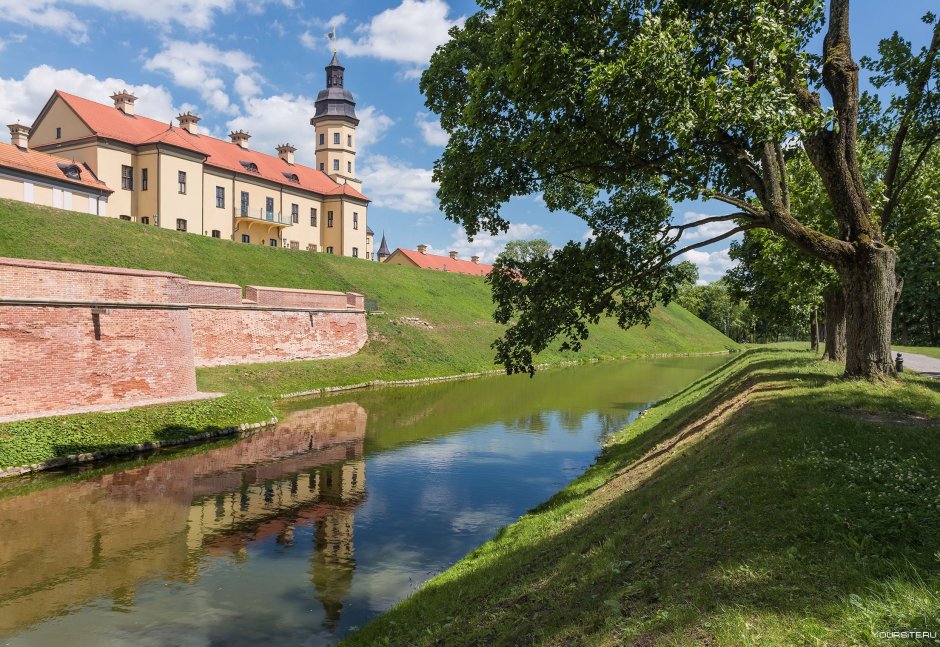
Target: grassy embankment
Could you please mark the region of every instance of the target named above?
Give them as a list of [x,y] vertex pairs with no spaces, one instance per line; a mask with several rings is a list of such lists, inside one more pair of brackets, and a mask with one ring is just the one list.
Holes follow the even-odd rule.
[[[384,265],[327,255],[246,245],[93,216],[74,214],[0,199],[0,256],[139,268],[175,272],[192,279],[231,283],[362,292],[378,314],[368,316],[370,341],[361,352],[351,357],[333,360],[249,365],[198,370],[197,375],[200,390],[234,394],[216,402],[176,405],[118,414],[103,414],[0,425],[0,467],[34,462],[47,458],[157,439],[187,436],[213,426],[226,426],[233,419],[252,422],[269,418],[273,398],[285,393],[376,380],[395,380],[443,376],[495,369],[490,344],[501,329],[491,320],[492,305],[488,289],[481,278]],[[549,350],[538,358],[543,362],[614,358],[652,354],[718,352],[738,347],[733,342],[680,307],[674,305],[654,312],[652,326],[622,331],[610,320],[596,327],[580,355]],[[404,324],[401,317],[417,317],[431,327]]]
[[932,347],[897,346],[892,346],[893,350],[903,353],[909,353],[918,354],[938,359],[940,359],[940,348]]
[[882,644],[875,632],[899,630],[940,631],[940,384],[912,374],[886,385],[843,381],[840,367],[817,361],[810,353],[781,349],[753,349],[653,408],[617,436],[583,476],[426,585],[406,601],[347,639],[347,645],[692,644],[751,645]]

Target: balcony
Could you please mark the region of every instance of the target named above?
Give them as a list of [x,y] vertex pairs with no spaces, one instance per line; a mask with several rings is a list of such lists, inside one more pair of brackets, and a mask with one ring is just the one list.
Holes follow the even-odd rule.
[[233,217],[237,220],[244,220],[270,223],[268,224],[287,226],[291,225],[291,218],[290,214],[283,214],[279,212],[269,211],[262,208],[233,207]]

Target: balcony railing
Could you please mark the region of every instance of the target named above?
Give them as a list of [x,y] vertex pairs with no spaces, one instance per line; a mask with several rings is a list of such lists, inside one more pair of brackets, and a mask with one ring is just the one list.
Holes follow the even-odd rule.
[[262,208],[233,207],[233,216],[237,218],[243,218],[276,224],[288,225],[292,224],[290,214],[283,214],[279,212],[269,211]]

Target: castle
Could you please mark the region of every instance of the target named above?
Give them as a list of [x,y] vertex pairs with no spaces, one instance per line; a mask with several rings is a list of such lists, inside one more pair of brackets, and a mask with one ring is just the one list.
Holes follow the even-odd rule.
[[362,181],[356,178],[356,129],[359,123],[352,94],[344,86],[344,68],[335,54],[326,69],[326,88],[319,92],[310,124],[314,126],[316,169],[294,162],[295,147],[288,143],[276,147],[277,156],[249,149],[250,134],[241,130],[231,132],[229,142],[197,132],[198,116],[188,112],[177,117],[178,127],[135,114],[136,97],[125,91],[115,93],[112,106],[56,90],[31,126],[10,125],[11,144],[0,143],[0,197],[116,218],[137,223],[245,243],[329,253],[373,260],[372,233],[367,224],[368,198],[361,193]]

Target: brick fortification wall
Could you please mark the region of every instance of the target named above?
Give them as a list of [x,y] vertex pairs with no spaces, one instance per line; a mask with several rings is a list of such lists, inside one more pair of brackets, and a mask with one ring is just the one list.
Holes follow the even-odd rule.
[[7,259],[0,259],[0,373],[5,387],[0,392],[0,416],[74,410],[92,406],[139,402],[148,400],[192,397],[196,392],[192,332],[187,308],[180,303],[186,298],[187,282],[183,277],[163,273]]
[[0,258],[0,373],[5,387],[0,394],[0,419],[23,415],[42,415],[197,396],[194,367],[338,357],[354,354],[366,343],[367,336],[362,294],[249,287],[243,300],[240,286],[190,281],[175,274]]

